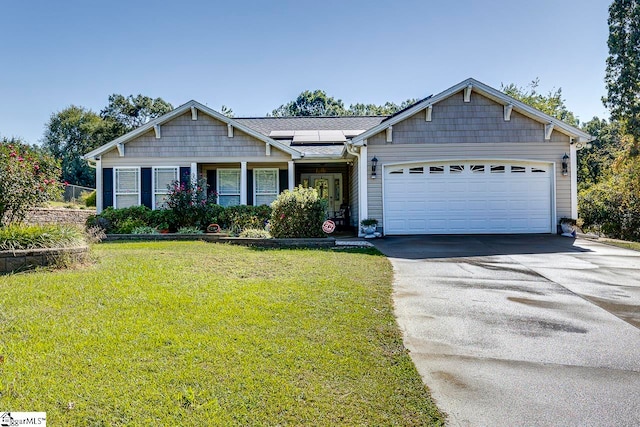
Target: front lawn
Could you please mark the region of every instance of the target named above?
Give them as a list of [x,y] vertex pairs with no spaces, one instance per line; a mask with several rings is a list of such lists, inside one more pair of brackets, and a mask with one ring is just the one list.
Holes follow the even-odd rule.
[[597,241],[603,243],[624,248],[633,250],[640,251],[640,242],[636,242],[619,240],[615,239],[604,238],[600,237]]
[[348,252],[308,250],[263,250],[198,242],[105,243],[94,247],[97,265],[69,271],[42,272],[0,277],[0,408],[13,411],[46,411],[50,425],[422,425],[442,425],[443,419],[433,404],[403,346],[391,309],[391,267],[385,258],[372,251]]

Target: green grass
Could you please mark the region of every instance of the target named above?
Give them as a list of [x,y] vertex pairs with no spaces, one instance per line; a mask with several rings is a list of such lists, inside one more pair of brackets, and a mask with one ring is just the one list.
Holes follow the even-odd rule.
[[604,238],[599,238],[598,241],[603,243],[620,247],[633,250],[640,251],[640,242],[635,242],[619,240]]
[[93,206],[88,208],[85,203],[81,201],[74,200],[74,201],[48,201],[45,207],[52,208],[78,209],[87,210],[93,210],[97,209]]
[[96,265],[72,271],[42,272],[0,277],[0,408],[16,411],[46,411],[50,425],[397,425],[441,425],[444,419],[432,402],[403,345],[391,307],[392,270],[387,260],[374,251],[264,250],[198,242],[105,243],[94,247]]

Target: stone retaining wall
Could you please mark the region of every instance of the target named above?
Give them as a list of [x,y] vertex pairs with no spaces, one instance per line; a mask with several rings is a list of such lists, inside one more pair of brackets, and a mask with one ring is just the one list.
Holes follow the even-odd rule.
[[40,249],[7,251],[0,251],[0,274],[22,271],[50,265],[72,263],[81,262],[85,260],[89,252],[89,248],[85,246],[76,248],[58,248]]
[[95,215],[95,210],[69,209],[41,208],[34,208],[28,212],[24,222],[31,224],[76,224],[84,227],[87,219],[91,215]]

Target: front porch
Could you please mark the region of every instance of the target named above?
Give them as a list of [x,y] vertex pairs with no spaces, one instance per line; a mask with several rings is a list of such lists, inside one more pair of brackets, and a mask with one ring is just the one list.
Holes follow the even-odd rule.
[[357,189],[352,188],[353,163],[349,161],[333,162],[296,162],[290,161],[278,163],[249,162],[201,163],[196,166],[197,175],[206,178],[209,192],[217,192],[219,203],[224,206],[233,205],[258,205],[271,203],[280,192],[300,185],[317,189],[321,197],[327,200],[327,216],[335,221],[338,228],[344,230],[355,226],[352,214],[355,207],[354,202],[357,197]]

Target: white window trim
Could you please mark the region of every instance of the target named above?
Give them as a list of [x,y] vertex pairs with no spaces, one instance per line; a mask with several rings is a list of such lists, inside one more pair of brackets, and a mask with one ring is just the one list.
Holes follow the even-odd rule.
[[[242,190],[242,168],[217,168],[216,171],[216,192],[218,195],[218,204],[220,201],[220,196],[238,196],[240,200],[240,204],[242,204],[242,196],[241,198]],[[238,171],[240,178],[240,184],[239,192],[237,193],[222,194],[220,190],[220,171]]]
[[[257,176],[256,171],[276,171],[276,187],[274,195],[276,199],[279,193],[280,193],[279,188],[280,190],[279,175],[279,168],[253,168],[253,204],[257,206],[257,195],[258,197],[257,188]],[[262,195],[271,195],[271,193],[267,194],[259,194]]]
[[114,209],[118,209],[117,202],[117,195],[131,195],[136,193],[118,193],[117,191],[118,171],[123,170],[136,170],[137,174],[137,194],[138,198],[137,205],[140,206],[141,204],[141,167],[114,167],[113,178],[113,205]]
[[156,210],[156,195],[169,194],[168,188],[161,192],[156,192],[156,169],[174,169],[176,172],[176,181],[180,181],[180,166],[153,166],[152,169],[151,190],[152,198],[152,210]]

